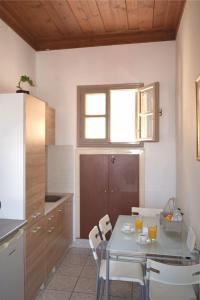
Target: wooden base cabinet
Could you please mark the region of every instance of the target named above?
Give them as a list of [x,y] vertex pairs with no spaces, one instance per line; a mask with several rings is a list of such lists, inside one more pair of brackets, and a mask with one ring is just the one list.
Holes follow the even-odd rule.
[[26,229],[26,262],[25,266],[26,270],[25,289],[25,300],[33,300],[37,293],[40,287],[44,283],[45,277],[45,265],[44,261],[45,257],[45,247],[46,249],[45,238],[46,233],[45,230],[45,220],[43,219]]
[[72,241],[72,199],[70,199],[62,203],[55,208],[46,215],[42,217],[42,219],[33,225],[27,227],[26,232],[26,287],[25,292],[26,296],[25,300],[33,300],[36,296],[41,285],[46,282],[49,274],[62,258],[65,252]]

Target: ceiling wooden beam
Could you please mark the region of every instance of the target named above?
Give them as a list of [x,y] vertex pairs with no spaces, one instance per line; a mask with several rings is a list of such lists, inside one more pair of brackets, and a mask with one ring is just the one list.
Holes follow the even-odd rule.
[[54,50],[59,49],[63,49],[99,46],[111,45],[124,44],[136,43],[153,42],[160,41],[175,40],[175,32],[170,30],[155,30],[150,32],[148,31],[143,31],[128,33],[107,34],[103,35],[87,36],[84,37],[82,36],[74,38],[69,37],[62,40],[39,40],[37,46],[37,51],[47,50],[51,49]]

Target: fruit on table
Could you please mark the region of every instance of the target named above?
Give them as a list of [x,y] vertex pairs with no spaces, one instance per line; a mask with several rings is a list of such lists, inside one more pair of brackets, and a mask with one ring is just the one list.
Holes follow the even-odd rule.
[[172,219],[172,215],[169,214],[163,218],[167,221],[171,221]]

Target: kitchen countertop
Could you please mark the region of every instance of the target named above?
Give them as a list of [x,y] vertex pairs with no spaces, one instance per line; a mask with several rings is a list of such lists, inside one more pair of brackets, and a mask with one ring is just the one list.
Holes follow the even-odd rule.
[[44,214],[46,215],[52,210],[64,202],[69,200],[73,198],[73,193],[48,193],[48,195],[52,195],[61,196],[62,198],[55,202],[45,202],[45,209]]
[[27,221],[25,220],[6,219],[0,219],[0,242],[2,241],[10,235],[17,231],[19,229],[26,224]]

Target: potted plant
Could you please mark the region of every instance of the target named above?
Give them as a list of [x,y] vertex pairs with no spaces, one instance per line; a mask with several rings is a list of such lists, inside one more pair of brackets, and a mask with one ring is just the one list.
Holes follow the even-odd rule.
[[23,90],[22,86],[21,88],[21,83],[27,83],[31,86],[34,86],[34,84],[31,78],[28,78],[30,77],[26,75],[22,75],[20,78],[20,79],[17,86],[18,90],[17,89],[16,93],[25,93],[29,94],[30,92],[26,90]]

